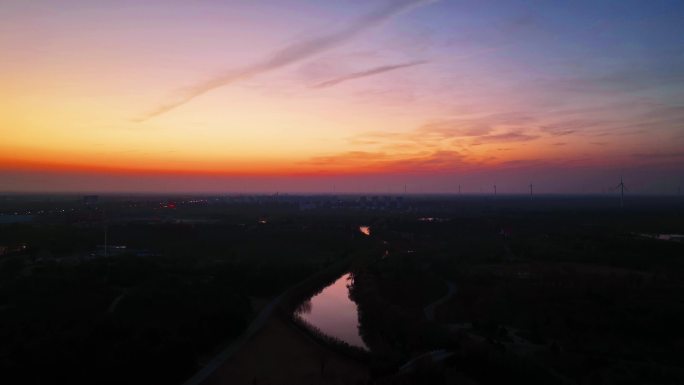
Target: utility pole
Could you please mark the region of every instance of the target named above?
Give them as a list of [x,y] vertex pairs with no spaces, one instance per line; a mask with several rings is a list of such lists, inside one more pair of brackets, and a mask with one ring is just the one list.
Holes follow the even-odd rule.
[[106,220],[106,217],[104,216],[104,212],[103,210],[104,228],[104,257],[107,258],[108,254],[108,228]]
[[104,256],[106,259],[107,255],[107,227],[105,223],[104,230]]

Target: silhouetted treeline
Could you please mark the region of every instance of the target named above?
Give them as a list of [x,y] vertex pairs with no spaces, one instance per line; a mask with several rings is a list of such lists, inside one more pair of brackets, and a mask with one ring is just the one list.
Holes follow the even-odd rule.
[[[189,377],[223,345],[240,334],[255,315],[252,298],[269,298],[345,257],[351,250],[349,241],[357,230],[348,222],[331,218],[265,217],[269,211],[260,206],[242,210],[238,216],[220,216],[218,222],[198,222],[112,221],[107,224],[109,245],[127,245],[124,251],[104,258],[96,247],[104,241],[104,223],[83,226],[58,223],[13,224],[0,226],[0,244],[21,244],[26,246],[19,252],[0,257],[0,369],[8,383],[128,384],[180,383]],[[142,249],[151,251],[143,256],[134,251]],[[121,212],[111,211],[110,218]]]

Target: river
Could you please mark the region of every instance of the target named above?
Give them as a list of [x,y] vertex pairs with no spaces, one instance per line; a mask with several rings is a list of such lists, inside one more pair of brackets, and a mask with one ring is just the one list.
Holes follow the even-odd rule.
[[357,304],[349,298],[349,284],[353,278],[350,273],[346,273],[300,306],[296,311],[295,315],[327,335],[345,342],[353,346],[368,350],[368,349],[359,332],[358,309]]

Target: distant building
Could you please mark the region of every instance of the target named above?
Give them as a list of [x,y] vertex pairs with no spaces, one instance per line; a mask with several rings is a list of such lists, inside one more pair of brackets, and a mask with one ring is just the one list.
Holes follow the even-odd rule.
[[99,197],[98,195],[85,195],[87,196],[83,196],[83,203],[86,205],[93,205],[98,203]]
[[114,257],[126,255],[140,257],[157,257],[162,255],[157,252],[146,249],[142,249],[130,248],[125,245],[107,245],[105,248],[105,245],[97,245],[96,251],[89,256],[94,257]]
[[54,260],[55,257],[53,253],[49,250],[45,248],[41,248],[36,254],[35,257],[35,261],[39,262],[43,262],[51,260]]
[[125,245],[98,245],[95,255],[98,256],[116,256],[128,253],[129,251]]
[[315,203],[311,202],[300,202],[299,205],[299,210],[303,210],[301,211],[308,210],[312,210],[318,207],[317,206]]
[[4,215],[0,214],[0,224],[11,224],[28,223],[33,221],[34,219],[34,215]]

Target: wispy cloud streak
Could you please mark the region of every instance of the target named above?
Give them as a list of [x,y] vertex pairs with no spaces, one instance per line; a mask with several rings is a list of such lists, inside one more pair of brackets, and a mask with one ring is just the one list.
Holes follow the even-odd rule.
[[319,83],[311,87],[313,88],[327,88],[347,81],[376,75],[400,69],[421,65],[426,63],[429,61],[421,60],[419,61],[415,61],[392,65],[386,65],[373,68],[363,71],[352,73]]
[[295,42],[276,52],[264,61],[239,69],[232,70],[192,86],[179,90],[170,101],[161,105],[137,120],[141,122],[170,111],[211,90],[264,73],[307,59],[315,55],[334,48],[379,25],[400,13],[415,7],[434,2],[434,0],[392,0],[383,7],[377,9],[356,20],[338,31],[322,36],[315,36],[301,41]]

